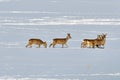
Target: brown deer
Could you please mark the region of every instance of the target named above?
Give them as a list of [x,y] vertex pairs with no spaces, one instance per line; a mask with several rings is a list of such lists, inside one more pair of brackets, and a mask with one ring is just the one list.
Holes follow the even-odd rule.
[[81,48],[87,48],[85,47],[94,48],[94,39],[90,39],[90,40],[85,39],[81,44]]
[[101,39],[101,36],[99,34],[96,39],[83,39],[83,42],[81,44],[81,48],[86,48],[87,47],[92,48],[96,47],[94,45],[94,41],[97,39]]
[[39,49],[42,44],[46,49],[47,47],[47,43],[42,41],[43,40],[37,39],[29,39],[27,46],[26,44],[26,49],[29,45],[31,49],[33,44],[34,44],[38,45],[37,49],[38,47]]
[[106,41],[106,35],[108,34],[103,34],[99,36],[101,36],[101,39],[97,39],[94,41],[94,45],[98,47],[101,47],[102,45],[103,49]]
[[84,39],[82,43],[81,44],[81,48],[83,48],[88,47],[93,48],[97,47],[98,49],[102,44],[103,48],[106,40],[106,34],[101,34],[103,35],[98,35],[96,39]]
[[71,36],[69,32],[66,37],[67,38],[57,38],[53,39],[53,41],[49,46],[50,48],[53,44],[53,48],[54,48],[56,44],[61,44],[63,49],[64,45],[66,45],[68,48],[67,42],[70,38],[71,40]]
[[87,42],[85,41],[84,40],[81,44],[81,48],[86,48],[87,46]]

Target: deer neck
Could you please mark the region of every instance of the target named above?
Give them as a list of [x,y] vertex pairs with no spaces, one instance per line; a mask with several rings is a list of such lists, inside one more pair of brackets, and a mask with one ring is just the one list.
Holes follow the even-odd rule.
[[69,37],[66,37],[67,42],[69,39]]

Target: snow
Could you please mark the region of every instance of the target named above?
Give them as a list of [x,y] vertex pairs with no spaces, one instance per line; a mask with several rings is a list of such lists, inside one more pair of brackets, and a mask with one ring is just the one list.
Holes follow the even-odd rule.
[[[119,5],[120,1],[116,0],[98,0],[60,0],[32,0],[0,0],[0,80],[120,80],[120,63],[119,65],[120,57],[120,46],[119,48],[120,40],[120,12]],[[95,39],[98,34],[103,34],[107,33],[106,39],[105,48],[80,48],[82,40],[87,38],[90,39]],[[50,44],[54,38],[62,38],[66,37],[67,33],[70,33],[72,38],[67,42],[69,47],[61,48],[61,45],[56,45],[55,48],[49,48]],[[34,44],[32,48],[26,48],[27,43],[30,38],[38,38],[42,40],[47,42],[47,48],[42,47],[40,48],[35,48],[38,46]]]
[[[32,18],[23,19],[25,18],[13,18],[9,17],[5,19],[2,18],[0,19],[1,25],[120,25],[120,19],[116,19],[112,18],[113,19],[109,18],[91,18],[93,19],[87,18],[83,18],[79,16],[65,16],[55,17],[51,16],[53,17],[48,17],[34,18],[30,19]],[[34,10],[34,12],[30,11],[32,12],[26,12],[24,13],[31,14],[36,14]],[[15,13],[22,14],[25,12],[18,13],[20,12],[17,12]],[[46,12],[41,12],[41,14],[43,14]],[[53,13],[51,12],[52,14],[56,14],[53,12]],[[0,12],[1,13],[6,13],[4,12]],[[47,15],[47,12],[46,13]]]
[[[86,80],[90,80],[94,79],[97,80],[98,78],[102,79],[102,78],[111,80],[114,79],[119,79],[120,75],[120,71],[119,69],[120,65],[118,64],[120,59],[119,57],[120,55],[120,51],[119,46],[118,44],[120,40],[119,35],[120,37],[119,29],[120,31],[119,26],[115,26],[111,25],[110,26],[104,25],[105,26],[97,25],[70,25],[72,26],[68,25],[60,26],[62,25],[56,26],[38,26],[32,25],[34,26],[28,26],[24,25],[24,26],[17,25],[17,26],[6,25],[1,25],[0,30],[0,37],[1,35],[0,42],[0,75],[0,79],[3,80],[34,80],[80,80],[78,79]],[[33,48],[25,48],[29,39],[32,38],[39,38],[43,40],[43,41],[47,41],[48,47],[52,40],[53,38],[66,37],[66,33],[70,33],[72,37],[67,43],[69,47],[67,48],[61,48],[61,45],[56,45],[55,48],[48,48],[50,47],[44,48],[42,45],[41,48],[36,48],[36,45],[33,45]],[[104,49],[96,48],[95,49],[89,48],[82,48],[81,49],[80,44],[84,38],[96,38],[98,34],[102,34],[103,33],[107,33],[107,37],[105,47]]]

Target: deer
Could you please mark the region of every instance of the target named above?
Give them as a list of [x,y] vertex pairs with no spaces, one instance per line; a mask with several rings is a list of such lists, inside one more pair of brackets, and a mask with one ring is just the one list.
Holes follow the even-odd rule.
[[69,39],[71,39],[72,38],[70,34],[69,32],[66,37],[67,38],[54,38],[53,41],[49,46],[49,47],[53,46],[54,49],[56,44],[61,44],[63,49],[65,44],[68,48],[68,46],[67,43]]
[[106,41],[106,35],[108,34],[104,34],[100,35],[101,37],[101,39],[99,39],[95,40],[95,44],[94,45],[98,47],[101,47],[102,45],[103,49]]
[[96,39],[84,39],[82,43],[81,44],[81,48],[83,48],[88,47],[93,48],[97,47],[98,49],[102,44],[103,48],[106,40],[106,35],[108,34],[101,34],[103,35],[98,35]]
[[29,45],[29,49],[30,47],[31,49],[33,44],[38,45],[37,49],[38,47],[39,49],[42,44],[44,47],[45,48],[47,48],[47,43],[41,40],[42,39],[37,39],[33,38],[28,40],[28,44],[26,45],[26,49]]

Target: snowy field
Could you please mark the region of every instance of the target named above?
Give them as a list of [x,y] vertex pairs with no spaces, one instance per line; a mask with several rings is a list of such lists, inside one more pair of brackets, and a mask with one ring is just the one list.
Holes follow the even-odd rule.
[[[101,25],[101,21],[96,22],[98,21],[91,19],[84,19],[84,24],[74,23],[76,24],[69,24],[65,22],[64,24],[55,23],[51,23],[51,25],[46,23],[46,19],[43,23],[45,23],[44,25],[34,25],[36,22],[30,24],[30,22],[26,24],[25,22],[16,22],[20,20],[20,19],[16,20],[15,24],[14,25],[13,19],[8,19],[3,22],[1,22],[0,31],[0,37],[1,35],[0,42],[0,80],[119,80],[120,78],[120,66],[119,62],[120,58],[120,50],[119,46],[120,40],[120,27],[113,22],[117,22],[115,21],[109,21],[112,20],[106,21],[102,21],[103,25],[102,23]],[[36,48],[36,45],[33,45],[33,48],[25,48],[29,39],[32,38],[39,38],[47,42],[48,46],[52,41],[53,38],[59,38],[66,37],[66,33],[70,33],[72,38],[68,42],[68,48],[61,48],[61,45],[56,45],[56,47],[54,48],[48,48],[50,47],[44,48],[42,45],[41,48]],[[88,38],[96,38],[98,34],[102,34],[103,33],[107,33],[106,43],[104,49],[96,48],[95,49],[89,48],[80,48],[80,45],[83,39]],[[62,23],[63,21],[63,16],[62,19],[58,22]],[[82,19],[77,18],[80,23]],[[112,24],[107,25],[105,24],[107,23],[111,23]],[[35,19],[36,21],[41,22],[37,19]],[[94,20],[91,22],[89,22],[89,20]],[[48,22],[52,21],[51,18]],[[91,23],[92,24],[88,24],[88,22]],[[66,18],[65,16],[64,21]]]
[[[120,80],[120,62],[119,64],[120,58],[120,18],[120,0],[0,0],[0,80]],[[97,34],[107,33],[106,39],[105,48],[81,48],[81,42],[86,38],[91,39],[95,39],[97,36]],[[48,47],[52,41],[53,38],[65,38],[67,33],[70,33],[72,38],[67,42],[69,47],[61,48],[61,45],[56,45],[55,48],[50,48]],[[26,48],[27,43],[30,38],[38,38],[42,40],[47,42],[47,48],[42,47],[37,49],[35,44],[32,48]]]

